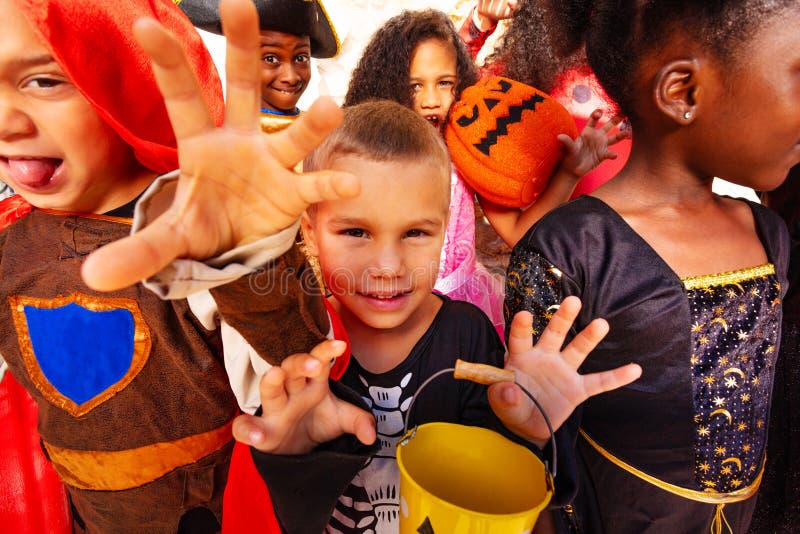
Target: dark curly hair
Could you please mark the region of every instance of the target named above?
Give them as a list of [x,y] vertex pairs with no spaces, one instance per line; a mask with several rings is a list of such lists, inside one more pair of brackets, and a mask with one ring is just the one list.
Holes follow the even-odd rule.
[[357,65],[352,74],[343,106],[349,106],[376,99],[388,99],[412,108],[413,98],[409,80],[410,64],[412,55],[419,42],[433,38],[451,44],[456,53],[457,75],[455,98],[459,98],[462,91],[476,82],[478,77],[477,69],[465,46],[448,16],[443,12],[432,9],[414,11],[407,10],[389,20],[376,31],[365,48]]
[[[584,67],[589,70],[583,48],[583,38],[581,34],[574,31],[574,27],[583,23],[584,12],[577,2],[530,0],[521,0],[508,24],[505,32],[498,41],[493,51],[486,59],[486,70],[492,74],[502,75],[534,87],[548,93],[552,92],[559,75],[569,69]],[[558,17],[549,15],[558,12]]]
[[610,97],[616,101],[624,113],[633,119],[637,97],[635,79],[643,58],[667,45],[678,35],[699,44],[725,63],[729,76],[734,73],[740,45],[752,37],[766,20],[785,9],[799,6],[796,0],[522,0],[509,27],[508,35],[496,50],[492,59],[505,67],[508,76],[549,91],[559,73],[585,59]]

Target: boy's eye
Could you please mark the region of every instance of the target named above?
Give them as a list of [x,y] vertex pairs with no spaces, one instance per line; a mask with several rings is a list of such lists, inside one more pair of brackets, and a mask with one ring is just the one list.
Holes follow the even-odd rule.
[[28,87],[39,89],[48,89],[53,88],[65,83],[63,80],[53,78],[45,77],[39,77],[28,80],[25,85]]
[[267,54],[262,57],[262,62],[267,63],[274,64],[279,63],[279,60],[277,56],[271,54]]
[[305,54],[300,54],[296,56],[295,57],[295,62],[300,63],[306,63],[310,61],[309,55]]
[[423,237],[429,235],[428,232],[421,230],[417,229],[408,230],[405,234],[406,237],[416,238],[417,237]]
[[359,238],[366,236],[366,232],[362,229],[358,228],[352,228],[341,231],[342,235]]

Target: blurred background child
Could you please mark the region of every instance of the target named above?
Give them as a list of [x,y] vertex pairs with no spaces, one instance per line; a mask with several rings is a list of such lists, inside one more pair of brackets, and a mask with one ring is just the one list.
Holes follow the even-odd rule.
[[[259,16],[262,62],[261,99],[262,127],[266,133],[273,133],[286,127],[302,112],[296,105],[309,85],[311,77],[311,58],[330,58],[336,56],[340,47],[339,37],[321,0],[255,0]],[[222,33],[217,0],[184,0],[178,5],[198,28],[218,34]]]

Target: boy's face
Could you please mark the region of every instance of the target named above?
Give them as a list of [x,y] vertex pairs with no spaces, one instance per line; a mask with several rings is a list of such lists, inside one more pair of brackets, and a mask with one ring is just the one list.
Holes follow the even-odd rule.
[[419,43],[413,52],[410,64],[409,80],[413,97],[413,109],[429,121],[437,130],[442,131],[446,123],[448,113],[454,101],[457,82],[457,64],[455,52],[450,44],[441,40],[432,38]]
[[294,111],[300,98],[307,86],[311,75],[310,66],[310,55],[311,51],[309,37],[268,30],[261,30],[262,81],[261,85],[262,107],[275,111]]
[[0,36],[0,121],[0,178],[36,207],[73,211],[103,213],[132,199],[152,178],[152,173],[143,168],[135,159],[132,150],[99,116],[95,110],[68,79],[43,45],[39,42],[27,20],[18,12],[10,0],[0,0]]
[[449,177],[442,176],[442,169],[429,164],[407,160],[379,162],[351,156],[335,159],[330,168],[352,173],[361,180],[361,193],[357,198],[319,203],[313,217],[303,216],[303,228],[309,253],[318,257],[327,288],[340,305],[344,322],[356,321],[369,329],[388,331],[409,327],[425,314],[432,297],[431,292],[437,277],[441,251],[447,222]]

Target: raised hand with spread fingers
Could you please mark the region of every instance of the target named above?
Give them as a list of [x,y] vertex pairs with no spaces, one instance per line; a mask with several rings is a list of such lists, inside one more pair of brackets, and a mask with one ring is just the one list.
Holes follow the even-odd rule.
[[[505,368],[515,371],[516,381],[523,385],[538,401],[547,413],[555,430],[570,416],[577,406],[592,396],[621,387],[639,378],[642,370],[638,364],[630,364],[606,371],[582,375],[577,371],[586,358],[608,332],[608,323],[602,319],[595,319],[573,338],[569,344],[562,349],[567,335],[581,307],[580,299],[571,295],[563,301],[534,346],[531,333],[534,317],[527,311],[518,312],[513,318],[508,339],[509,356]],[[514,383],[505,382],[492,385],[489,389],[489,398],[492,408],[504,425],[517,434],[541,446],[550,438],[546,423],[538,410]]]
[[82,273],[88,286],[100,290],[111,290],[127,286],[152,275],[177,258],[207,259],[291,227],[309,204],[322,200],[356,196],[359,190],[358,182],[350,174],[328,171],[305,174],[294,173],[292,169],[340,123],[342,113],[331,99],[321,98],[287,130],[270,137],[264,136],[259,127],[260,61],[258,15],[251,0],[221,0],[220,11],[227,42],[226,63],[227,94],[224,124],[218,128],[212,120],[194,74],[177,42],[166,29],[153,20],[139,20],[134,29],[135,37],[151,58],[155,75],[162,92],[177,141],[181,174],[172,204],[140,232],[102,248],[86,260]]

